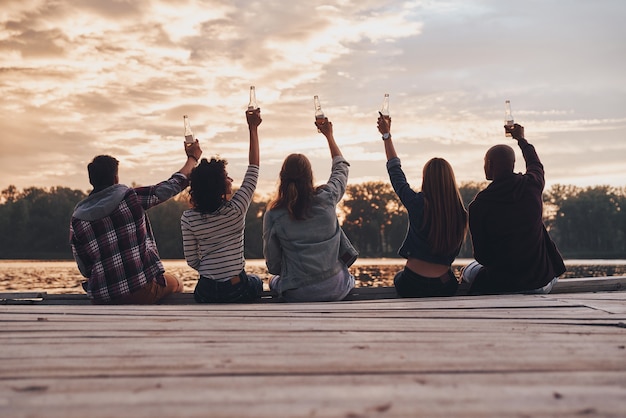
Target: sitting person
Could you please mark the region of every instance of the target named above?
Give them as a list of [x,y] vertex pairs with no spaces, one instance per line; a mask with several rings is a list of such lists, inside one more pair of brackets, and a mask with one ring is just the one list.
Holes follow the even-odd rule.
[[459,283],[450,266],[459,252],[467,231],[467,213],[462,201],[452,168],[446,160],[439,158],[433,158],[426,163],[423,169],[422,187],[420,192],[413,191],[408,183],[395,149],[390,132],[391,119],[380,115],[378,121],[378,129],[382,136],[387,159],[387,168],[392,186],[408,213],[409,223],[406,236],[398,252],[407,261],[404,268],[394,276],[394,285],[399,297],[410,297],[452,296],[456,293]]
[[355,278],[347,269],[356,258],[357,254],[338,223],[336,207],[345,192],[348,177],[349,167],[334,139],[332,123],[326,118],[316,125],[327,139],[332,159],[332,168],[330,178],[326,184],[316,188],[313,183],[313,175],[310,162],[307,157],[301,154],[291,154],[285,159],[281,170],[277,196],[268,205],[263,224],[263,250],[268,271],[275,276],[270,279],[270,289],[274,295],[288,302],[321,301],[341,301],[355,285]]
[[511,127],[505,126],[505,130],[517,141],[526,163],[526,174],[514,173],[515,154],[512,148],[507,145],[495,145],[486,152],[484,167],[486,179],[493,181],[485,189],[478,193],[469,206],[469,224],[472,240],[475,261],[465,267],[462,274],[463,280],[471,284],[470,293],[475,294],[515,292],[549,293],[558,278],[566,269],[562,258],[555,244],[551,239],[543,223],[543,211],[542,192],[545,184],[543,167],[533,145],[529,144],[524,137],[524,128],[517,123]]
[[181,221],[184,254],[188,265],[198,271],[200,276],[194,291],[194,297],[197,303],[218,303],[251,302],[259,298],[263,288],[262,280],[256,275],[249,275],[245,273],[244,242],[245,218],[258,181],[260,157],[258,134],[258,127],[261,122],[260,109],[245,111],[249,130],[249,165],[240,187],[233,195],[232,190],[232,181],[225,169],[227,162],[221,159],[203,159],[191,173],[190,192],[192,209],[186,211],[182,214]]
[[183,283],[177,277],[165,272],[158,253],[156,244],[146,211],[176,195],[188,186],[188,177],[202,153],[197,142],[185,145],[187,160],[183,167],[167,180],[150,187],[130,188],[119,183],[118,171],[119,163],[117,159],[107,155],[96,156],[88,166],[89,180],[94,188],[88,197],[77,204],[72,216],[70,226],[70,245],[81,274],[88,279],[84,288],[94,304],[151,304],[172,293],[183,291]]

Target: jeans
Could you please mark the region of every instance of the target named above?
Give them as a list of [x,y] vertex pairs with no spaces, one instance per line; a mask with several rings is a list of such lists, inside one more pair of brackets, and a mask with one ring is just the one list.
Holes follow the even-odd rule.
[[238,276],[226,281],[219,281],[200,276],[194,291],[194,298],[197,303],[243,303],[252,302],[260,298],[263,288],[262,280],[257,275],[247,275],[243,269]]
[[[461,270],[461,275],[464,282],[472,285],[478,275],[484,268],[481,264],[474,260],[471,262]],[[554,286],[558,281],[558,277],[554,277],[549,283],[544,286],[540,288],[527,290],[517,291],[512,293],[535,294],[549,294]],[[508,292],[497,292],[500,293],[510,293]],[[470,289],[470,293],[472,293],[471,288]],[[476,293],[482,293],[481,291]]]
[[310,284],[301,288],[291,289],[280,292],[281,276],[274,276],[270,279],[269,286],[273,296],[285,302],[322,302],[339,301],[345,298],[354,287],[356,280],[345,265],[342,270],[335,275],[316,283]]

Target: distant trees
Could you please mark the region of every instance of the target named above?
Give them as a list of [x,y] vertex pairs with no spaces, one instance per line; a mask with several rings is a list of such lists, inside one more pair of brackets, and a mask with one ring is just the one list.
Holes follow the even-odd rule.
[[148,217],[151,224],[159,253],[162,258],[171,259],[179,259],[184,258],[182,243],[182,234],[180,224],[180,219],[183,212],[189,208],[188,197],[188,193],[184,192],[169,200],[148,210]]
[[262,240],[263,224],[263,216],[267,203],[259,200],[254,200],[251,204],[246,216],[246,224],[244,240],[245,240],[245,248],[244,255],[246,259],[254,259],[263,258],[263,244]]
[[343,212],[343,228],[346,234],[361,254],[370,257],[391,257],[396,255],[397,250],[401,244],[406,232],[408,222],[406,211],[402,206],[391,185],[383,182],[368,182],[359,184],[349,184],[346,191],[346,195],[340,208]]
[[544,199],[553,209],[546,222],[554,239],[557,243],[562,253],[571,258],[626,258],[626,188],[617,188],[606,186],[599,186],[582,188],[573,186],[555,185],[544,194]]
[[[556,184],[543,194],[546,205],[545,222],[560,250],[567,258],[624,258],[626,254],[626,188],[599,186],[583,188]],[[12,185],[0,192],[0,259],[72,259],[68,241],[70,219],[74,206],[88,195],[84,192],[63,187],[41,188],[30,187],[21,191]],[[359,184],[349,184],[338,214],[345,232],[359,251],[361,257],[394,257],[406,233],[408,222],[406,212],[389,184],[385,182],[368,182]],[[177,197],[149,210],[148,213],[161,256],[166,259],[183,259],[180,219],[182,212],[188,208],[187,193],[182,193]],[[262,258],[262,220],[267,202],[256,198],[252,203],[246,218],[245,245],[245,258]],[[459,188],[466,207],[477,193],[485,187],[487,183],[465,183]],[[459,257],[472,257],[471,241],[468,234]]]
[[[459,187],[461,196],[466,209],[468,209],[471,201],[473,200],[477,193],[486,187],[488,183],[484,182],[467,182],[469,183],[464,183]],[[471,241],[471,237],[468,227],[468,231],[464,242],[462,245],[459,255],[459,257],[464,258],[473,258],[473,250]]]
[[48,190],[34,187],[27,188],[19,192],[14,186],[10,186],[1,192],[0,207],[0,257],[5,259],[62,258],[71,258],[68,243],[70,218],[75,204],[87,196],[84,192],[63,187],[53,187]]

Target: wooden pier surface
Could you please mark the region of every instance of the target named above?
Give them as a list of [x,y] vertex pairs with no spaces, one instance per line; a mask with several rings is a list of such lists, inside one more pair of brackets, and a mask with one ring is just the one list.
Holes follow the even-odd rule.
[[534,417],[539,416],[626,417],[626,291],[530,295],[464,296],[449,298],[360,300],[332,303],[222,305],[168,304],[153,306],[94,306],[86,304],[12,304],[0,306],[0,417],[413,417]]

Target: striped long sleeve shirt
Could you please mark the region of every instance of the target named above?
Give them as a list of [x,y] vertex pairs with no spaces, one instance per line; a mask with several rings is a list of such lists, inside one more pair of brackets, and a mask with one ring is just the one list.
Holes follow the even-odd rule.
[[184,254],[188,265],[198,271],[201,276],[220,281],[227,280],[240,273],[243,269],[245,264],[244,253],[244,234],[246,213],[249,208],[257,183],[260,168],[256,165],[249,165],[240,188],[235,192],[230,200],[226,201],[214,213],[202,213],[193,209],[187,210],[182,214],[181,221]]

